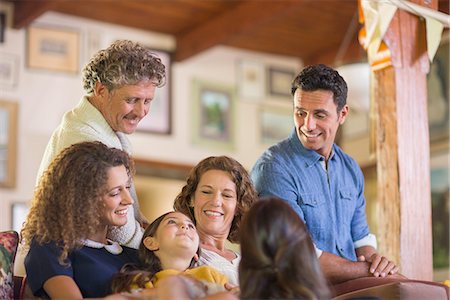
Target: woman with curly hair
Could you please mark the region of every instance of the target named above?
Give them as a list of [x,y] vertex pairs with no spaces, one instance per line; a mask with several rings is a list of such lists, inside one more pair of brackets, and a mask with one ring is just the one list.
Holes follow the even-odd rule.
[[330,299],[330,294],[326,280],[321,270],[312,241],[304,223],[288,203],[275,197],[261,199],[255,203],[245,216],[240,228],[240,237],[242,258],[239,267],[240,291],[240,299]]
[[127,212],[132,209],[133,200],[129,191],[133,169],[133,163],[126,152],[114,148],[110,148],[99,142],[83,142],[71,146],[63,150],[55,159],[41,178],[35,192],[33,204],[21,233],[25,249],[30,248],[25,260],[27,281],[34,295],[45,298],[66,299],[89,297],[102,297],[109,294],[112,277],[125,263],[138,262],[137,250],[122,246],[106,238],[110,228],[123,226],[127,221]]
[[212,266],[227,276],[231,285],[238,285],[238,266],[240,259],[240,254],[226,247],[226,240],[235,243],[239,243],[239,228],[242,218],[257,198],[256,193],[248,173],[240,163],[232,158],[225,156],[212,156],[202,160],[193,168],[188,176],[186,184],[175,200],[174,209],[183,213],[190,217],[194,222],[200,237],[202,253],[199,260],[199,264]]

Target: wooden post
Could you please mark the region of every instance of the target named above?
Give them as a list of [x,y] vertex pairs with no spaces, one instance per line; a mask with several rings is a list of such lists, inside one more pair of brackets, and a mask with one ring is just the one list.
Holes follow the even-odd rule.
[[432,280],[432,243],[430,177],[429,156],[429,134],[428,130],[426,74],[430,71],[426,48],[425,21],[419,17],[398,9],[384,38],[391,58],[391,66],[374,71],[373,82],[373,92],[376,114],[376,145],[377,155],[379,236],[380,253],[393,258],[401,267],[400,272],[411,279]]

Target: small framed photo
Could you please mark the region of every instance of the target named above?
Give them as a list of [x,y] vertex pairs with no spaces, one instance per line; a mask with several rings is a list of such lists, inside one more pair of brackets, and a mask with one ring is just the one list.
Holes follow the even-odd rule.
[[160,58],[166,69],[166,82],[164,86],[156,89],[155,96],[151,104],[149,114],[139,122],[137,129],[138,131],[166,135],[171,135],[171,96],[170,92],[171,88],[171,56],[169,52],[154,50],[155,55]]
[[260,136],[261,144],[267,145],[271,145],[275,144],[288,137],[294,127],[293,115],[292,111],[288,109],[284,109],[276,107],[262,107],[259,113],[260,131]]
[[18,60],[19,62],[18,56],[12,54],[0,53],[0,86],[3,87],[13,87],[17,84],[18,76]]
[[264,65],[256,61],[245,60],[241,60],[237,62],[238,77],[238,92],[240,97],[251,100],[256,101],[260,101],[264,98],[265,94],[265,69]]
[[16,160],[17,130],[17,122],[18,104],[15,102],[0,100],[0,187],[11,188],[15,187],[16,167]]
[[27,34],[27,67],[32,68],[43,69],[55,71],[61,71],[71,73],[78,73],[79,69],[79,47],[80,42],[79,33],[73,30],[58,28],[36,27],[29,27]]
[[295,76],[295,71],[287,69],[281,69],[273,67],[269,67],[268,72],[268,91],[271,96],[276,96],[289,97],[290,99],[291,93],[291,83]]
[[233,87],[209,82],[205,82],[194,80],[193,87],[193,96],[194,104],[192,105],[193,109],[192,119],[193,125],[193,140],[194,144],[202,145],[219,149],[225,149],[232,150],[234,146],[234,129],[233,125],[234,113],[234,91]]
[[29,206],[27,202],[13,202],[11,205],[11,229],[19,233],[21,233],[20,232],[28,214],[29,210]]

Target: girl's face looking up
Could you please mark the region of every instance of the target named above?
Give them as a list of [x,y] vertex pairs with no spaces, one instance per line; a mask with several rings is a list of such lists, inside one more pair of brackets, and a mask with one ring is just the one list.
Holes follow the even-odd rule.
[[199,244],[199,236],[193,223],[187,216],[179,212],[172,212],[165,216],[157,228],[156,233],[153,237],[149,236],[144,239],[144,244],[149,250],[154,251],[157,256],[159,256],[164,253],[165,256],[171,256],[176,257],[185,256],[192,259],[198,250]]

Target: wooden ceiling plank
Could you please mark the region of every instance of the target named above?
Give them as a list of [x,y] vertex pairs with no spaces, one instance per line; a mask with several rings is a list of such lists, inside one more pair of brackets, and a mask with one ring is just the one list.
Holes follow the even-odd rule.
[[14,29],[21,29],[28,26],[30,24],[37,18],[44,13],[53,8],[57,5],[57,1],[45,0],[39,1],[14,1],[13,24],[12,25]]
[[268,2],[264,1],[249,1],[241,4],[210,21],[205,23],[198,27],[177,37],[177,50],[175,56],[175,61],[181,61],[190,57],[213,46],[220,44],[224,44],[242,34],[257,29],[262,25],[271,22],[276,19],[285,14],[291,9],[297,7],[303,6],[308,2],[300,1],[274,1]]

